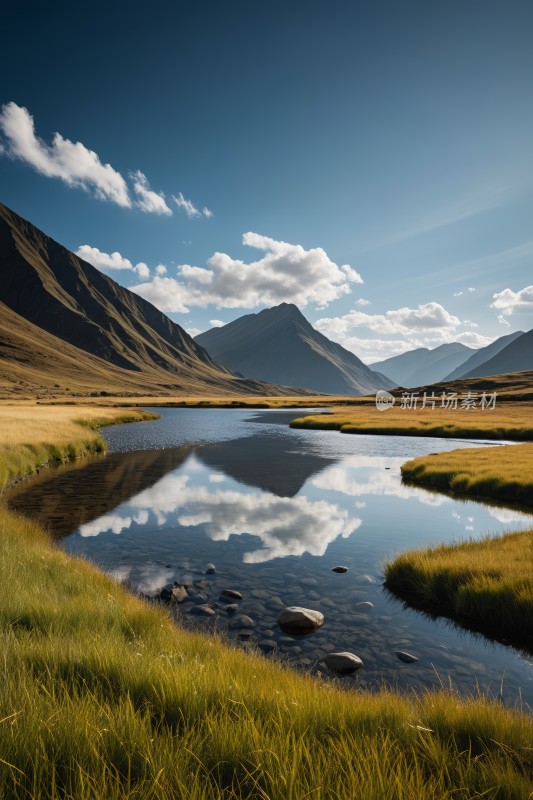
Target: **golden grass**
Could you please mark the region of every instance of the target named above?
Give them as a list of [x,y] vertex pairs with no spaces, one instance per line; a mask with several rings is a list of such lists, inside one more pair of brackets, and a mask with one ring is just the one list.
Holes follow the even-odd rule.
[[431,408],[403,409],[397,405],[386,411],[378,411],[374,405],[361,405],[354,407],[334,407],[331,412],[305,416],[291,422],[291,427],[302,428],[336,430],[347,433],[405,435],[418,436],[529,440],[533,439],[533,402],[504,402],[496,405],[495,410],[482,410],[478,408],[470,410],[449,410],[437,407],[433,411]]
[[495,631],[508,638],[533,639],[533,530],[507,534],[501,537],[495,537],[403,553],[385,566],[386,586],[407,598],[432,610],[443,610],[455,617]]
[[505,500],[528,505],[533,503],[533,443],[509,446],[461,449],[444,453],[432,454],[411,460],[402,465],[402,476],[406,481],[429,486],[457,493]]
[[[373,800],[469,800],[477,795],[492,800],[525,800],[533,790],[533,722],[530,716],[481,697],[461,698],[452,691],[429,692],[418,697],[384,691],[376,695],[344,691],[292,672],[257,655],[232,649],[219,640],[178,630],[163,610],[146,605],[91,566],[53,547],[42,528],[0,507],[0,576],[4,589],[0,603],[0,644],[2,655],[0,706],[0,796],[14,800],[226,800],[241,798],[260,800],[345,800],[348,796]],[[32,408],[33,426],[44,420],[71,423],[80,409]],[[29,431],[43,428],[25,427],[20,418],[16,427],[19,443],[29,441]],[[24,472],[36,466],[31,450],[25,449]],[[0,465],[7,450],[0,445]],[[71,430],[80,436],[79,425]],[[10,447],[17,441],[11,433]]]
[[15,477],[32,473],[52,461],[65,461],[91,453],[105,451],[105,442],[96,432],[98,428],[108,424],[156,418],[150,412],[134,409],[120,415],[115,410],[89,406],[42,406],[18,404],[0,406],[0,492]]

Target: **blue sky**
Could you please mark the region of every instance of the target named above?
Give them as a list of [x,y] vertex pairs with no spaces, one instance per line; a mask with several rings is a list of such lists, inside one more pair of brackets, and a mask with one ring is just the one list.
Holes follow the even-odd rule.
[[511,331],[533,327],[533,5],[529,2],[478,0],[349,2],[304,0],[155,3],[90,3],[83,17],[65,2],[12,4],[3,10],[0,106],[0,200],[113,277],[157,304],[189,331],[196,332],[281,301],[296,302],[312,323],[369,362],[412,348],[459,340],[475,348]]

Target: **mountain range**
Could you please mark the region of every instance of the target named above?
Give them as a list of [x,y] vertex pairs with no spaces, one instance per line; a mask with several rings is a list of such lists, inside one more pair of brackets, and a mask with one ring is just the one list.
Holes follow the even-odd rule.
[[450,372],[454,370],[476,351],[458,342],[448,343],[431,350],[427,348],[418,348],[373,364],[372,368],[385,373],[398,385],[404,387],[413,387],[440,381]]
[[222,327],[213,328],[197,336],[195,341],[208,350],[212,357],[234,372],[270,382],[300,386],[316,392],[344,395],[358,395],[372,393],[379,389],[387,389],[394,385],[394,381],[367,366],[353,353],[327,338],[313,327],[294,304],[284,303],[257,313],[245,315]]
[[[487,346],[474,351],[466,360],[448,375],[443,380],[453,380],[464,377],[475,377],[479,375],[484,375],[497,374],[490,371],[490,360],[515,340],[523,335],[523,331],[518,331],[502,336]],[[515,370],[502,369],[498,372],[511,372]],[[484,371],[489,368],[488,372]]]
[[168,395],[177,393],[230,394],[296,394],[295,390],[266,384],[256,380],[245,380],[219,364],[177,324],[148,302],[106,276],[5,206],[0,204],[0,391],[5,396],[103,393]]

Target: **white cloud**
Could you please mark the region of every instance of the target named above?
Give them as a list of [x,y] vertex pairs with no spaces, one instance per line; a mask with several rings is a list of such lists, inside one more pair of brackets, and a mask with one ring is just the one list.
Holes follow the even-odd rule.
[[108,254],[95,247],[87,245],[82,245],[77,249],[76,253],[79,257],[93,265],[98,269],[129,270],[136,272],[142,278],[150,278],[150,268],[143,262],[139,262],[134,266],[130,260],[122,256],[118,251]]
[[250,308],[274,305],[284,302],[292,302],[304,308],[309,303],[317,303],[321,308],[350,291],[350,283],[362,283],[362,277],[348,265],[339,266],[333,262],[322,248],[304,249],[301,245],[286,243],[248,231],[243,237],[244,244],[262,251],[264,255],[256,261],[247,263],[220,252],[213,253],[206,268],[184,264],[177,268],[181,280],[157,276],[149,283],[140,284],[131,288],[163,311],[187,313],[188,307],[214,305],[220,308]]
[[131,516],[123,517],[118,514],[109,514],[98,518],[88,523],[82,524],[79,529],[79,532],[82,537],[94,537],[106,532],[111,531],[115,534],[120,534],[122,530],[129,529],[132,523]]
[[202,214],[207,218],[212,218],[213,216],[213,212],[208,208],[204,206],[204,207],[202,210]]
[[461,291],[454,293],[453,297],[458,297],[463,296],[464,292],[462,291]]
[[209,324],[213,327],[222,327],[226,324],[224,321],[217,319],[211,319],[213,320],[209,320]]
[[71,186],[76,186],[93,191],[98,198],[109,200],[123,207],[132,207],[127,185],[121,174],[112,168],[110,164],[102,164],[98,155],[79,142],[73,142],[56,132],[53,137],[51,146],[35,135],[34,121],[27,109],[11,102],[3,106],[0,113],[0,128],[8,141],[8,153],[13,157],[23,160],[42,175],[59,178]]
[[363,307],[371,304],[372,303],[368,300],[364,298],[359,298],[359,299],[355,301],[355,305],[357,305],[361,307]]
[[[178,207],[186,213],[189,218],[199,218],[202,216],[202,212],[189,200],[185,198],[182,192],[179,192],[177,196],[173,195],[172,194],[172,198]],[[212,216],[211,212],[207,209],[203,209],[209,213],[204,216]]]
[[478,324],[470,320],[463,320],[463,325],[470,328],[478,328],[479,326]]
[[[313,325],[325,335],[338,342],[347,349],[355,353],[367,363],[371,364],[416,348],[425,347],[431,349],[448,342],[457,341],[471,347],[477,348],[490,344],[494,339],[472,331],[478,324],[468,320],[464,322],[449,312],[440,303],[430,302],[414,308],[405,307],[380,314],[370,314],[355,309],[340,317],[321,318]],[[366,329],[372,335],[365,337],[360,334]],[[469,330],[460,330],[463,325]]]
[[133,182],[133,187],[135,192],[139,199],[136,201],[136,205],[142,210],[148,213],[171,216],[172,212],[167,204],[163,193],[158,193],[150,189],[150,185],[145,175],[139,169],[130,175]]
[[468,292],[472,293],[476,291],[476,288],[472,287],[468,287]]
[[204,332],[203,329],[197,327],[187,326],[188,327],[184,327],[184,328],[189,335],[193,338],[200,334],[200,333]]
[[163,275],[167,273],[167,268],[166,266],[162,264],[158,264],[155,268],[155,273],[158,275]]
[[524,313],[533,311],[533,285],[530,285],[517,292],[513,292],[509,287],[498,293],[493,294],[493,302],[490,306],[500,311],[502,315],[509,316],[516,313]]
[[505,318],[503,314],[498,314],[497,317],[498,322],[508,327],[511,325],[509,321]]

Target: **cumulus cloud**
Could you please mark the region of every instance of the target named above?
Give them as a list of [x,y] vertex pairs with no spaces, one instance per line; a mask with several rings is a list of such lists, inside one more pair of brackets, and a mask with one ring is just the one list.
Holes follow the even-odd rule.
[[58,178],[70,186],[79,187],[94,194],[97,198],[113,202],[122,207],[130,208],[134,205],[147,213],[171,215],[172,211],[167,204],[163,193],[152,191],[145,175],[139,170],[129,173],[137,199],[133,201],[126,181],[123,176],[108,163],[102,163],[97,153],[89,149],[80,142],[74,142],[64,137],[58,132],[54,133],[50,145],[36,135],[34,119],[27,109],[11,101],[1,107],[0,114],[0,129],[7,143],[0,145],[0,154],[6,154],[13,158],[22,160],[44,176]]
[[162,264],[158,264],[155,268],[155,273],[158,275],[163,275],[167,273],[167,268],[166,266]]
[[368,300],[364,298],[359,298],[359,299],[355,301],[355,305],[357,305],[361,307],[363,307],[371,304],[372,303]]
[[493,300],[491,307],[500,311],[503,316],[510,316],[516,313],[525,313],[533,311],[533,285],[530,285],[516,292],[512,291],[509,287],[498,293],[493,294]]
[[[185,527],[204,525],[207,535],[214,541],[227,541],[232,536],[247,535],[258,537],[262,546],[243,555],[243,563],[262,563],[276,558],[307,553],[318,556],[324,555],[329,544],[339,537],[347,538],[359,528],[361,520],[330,502],[322,500],[311,500],[303,496],[281,498],[264,491],[244,491],[215,489],[220,473],[214,473],[215,481],[208,486],[191,485],[188,475],[174,473],[165,476],[152,486],[130,500],[129,504],[133,509],[152,512],[157,520],[163,521],[171,514],[177,513],[178,523]],[[110,521],[105,517],[92,523],[91,536],[110,529]],[[121,523],[116,521],[117,532]]]
[[476,290],[476,288],[474,287],[468,287],[468,292],[471,293],[475,292]]
[[219,252],[213,253],[206,268],[185,264],[177,267],[179,279],[156,276],[150,283],[140,284],[131,288],[163,311],[185,313],[193,306],[203,307],[212,304],[220,308],[248,308],[292,302],[304,307],[311,302],[323,307],[350,291],[350,283],[363,283],[362,279],[358,272],[348,265],[337,266],[322,248],[305,249],[300,245],[283,242],[250,231],[243,236],[243,244],[262,251],[263,257],[248,263]]
[[464,292],[462,291],[461,291],[454,293],[453,297],[459,297],[464,295]]
[[213,327],[222,327],[226,324],[224,321],[217,319],[211,319],[213,320],[209,320],[209,324]]
[[73,142],[56,132],[53,137],[51,145],[46,144],[43,140],[36,136],[33,118],[26,108],[11,102],[4,105],[0,112],[0,128],[7,140],[9,155],[24,161],[42,175],[59,178],[71,186],[76,186],[93,191],[98,198],[109,200],[123,207],[132,207],[127,185],[121,174],[108,164],[103,164],[96,153],[79,142]]
[[150,277],[150,270],[147,264],[143,262],[139,262],[134,266],[130,260],[124,257],[117,251],[109,254],[99,250],[98,248],[87,245],[81,245],[76,252],[79,257],[101,270],[109,269],[114,270],[130,270],[137,273],[139,277],[145,279]]
[[505,326],[510,327],[510,323],[505,317],[503,314],[497,314],[497,319],[499,323],[504,325]]
[[[477,333],[472,330],[478,324],[468,320],[463,322],[437,302],[430,302],[414,308],[405,307],[388,311],[383,314],[370,314],[355,309],[340,317],[322,318],[313,324],[322,333],[358,355],[369,364],[420,347],[427,347],[431,349],[447,342],[458,341],[469,346],[477,348],[490,344],[494,339]],[[371,332],[369,337],[361,335],[364,330]],[[463,325],[469,330],[462,330]]]
[[163,192],[158,193],[151,190],[149,182],[145,175],[139,170],[130,174],[133,183],[133,187],[137,196],[136,205],[142,210],[148,213],[171,216],[172,212],[166,202]]
[[172,195],[173,200],[179,209],[184,211],[189,218],[200,218],[203,216],[209,218],[213,217],[213,212],[205,206],[202,210],[196,207],[192,201],[184,197],[183,193],[179,191],[178,195]]

